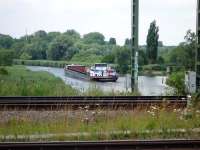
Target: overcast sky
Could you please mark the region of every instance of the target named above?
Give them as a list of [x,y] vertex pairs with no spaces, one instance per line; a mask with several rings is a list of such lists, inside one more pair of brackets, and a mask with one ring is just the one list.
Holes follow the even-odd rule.
[[[75,29],[82,35],[90,32],[97,31],[103,33],[107,40],[111,37],[115,37],[118,43],[120,44],[124,43],[124,39],[131,36],[131,20],[130,16],[131,12],[131,0],[0,0],[0,33],[7,34],[18,38],[24,35],[26,28],[29,35],[38,30],[44,30],[48,32],[53,31],[58,31],[63,32],[69,29]],[[188,29],[195,31],[196,25],[196,0],[140,0],[140,33],[139,44],[146,44],[146,37],[150,22],[155,19],[160,29],[160,40],[164,42],[165,45],[176,45],[182,41],[185,34]]]

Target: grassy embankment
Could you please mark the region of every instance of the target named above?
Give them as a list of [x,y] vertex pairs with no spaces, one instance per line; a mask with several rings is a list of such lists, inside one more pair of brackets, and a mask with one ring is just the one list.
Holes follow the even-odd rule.
[[[136,110],[134,111],[127,111],[123,110],[115,112],[111,111],[96,110],[93,112],[83,108],[78,111],[74,112],[70,112],[70,110],[59,112],[32,112],[33,116],[30,112],[24,112],[20,117],[19,112],[12,113],[8,112],[1,112],[0,117],[1,115],[2,120],[0,122],[0,141],[36,141],[40,140],[44,141],[87,140],[114,140],[121,139],[119,140],[132,139],[170,139],[168,138],[177,139],[187,139],[189,138],[198,139],[200,135],[200,112],[196,110],[188,110],[190,109],[184,111],[175,109],[170,111],[153,107],[147,111]],[[37,113],[40,114],[38,117]]]
[[97,87],[90,87],[87,91],[83,92],[80,92],[74,89],[69,85],[66,85],[61,79],[54,76],[46,72],[34,72],[27,69],[23,66],[15,66],[11,67],[0,67],[0,96],[103,96],[108,95],[106,96],[129,95],[139,95],[139,93],[130,93],[110,92],[104,92]]
[[77,93],[78,92],[68,85],[65,84],[61,79],[49,74],[50,73],[44,72],[34,72],[30,71],[24,67],[22,66],[14,66],[12,67],[8,67],[0,68],[0,95],[3,96],[67,96],[76,95]]

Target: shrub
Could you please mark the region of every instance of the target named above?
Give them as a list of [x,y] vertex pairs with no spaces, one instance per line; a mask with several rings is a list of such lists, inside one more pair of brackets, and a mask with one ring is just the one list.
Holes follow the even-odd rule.
[[14,52],[10,50],[0,50],[0,65],[3,66],[8,66],[12,65],[12,63],[14,56]]
[[177,73],[172,73],[169,77],[166,82],[169,86],[174,88],[175,92],[174,94],[179,95],[184,95],[185,93],[185,81],[184,83],[185,77],[185,73],[183,72],[175,72]]
[[151,65],[147,65],[143,66],[142,70],[153,71],[165,71],[166,69],[166,67],[162,65],[157,64],[153,64]]
[[8,75],[8,72],[5,68],[1,67],[0,68],[0,74],[3,75]]

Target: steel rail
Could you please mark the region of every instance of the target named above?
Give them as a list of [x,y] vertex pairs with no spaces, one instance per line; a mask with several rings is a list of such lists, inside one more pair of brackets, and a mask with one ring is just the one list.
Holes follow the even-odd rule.
[[90,142],[59,142],[29,143],[0,143],[0,150],[28,150],[26,149],[35,150],[65,150],[63,149],[70,150],[199,150],[200,148],[200,140],[158,140],[154,141],[153,140],[149,141],[110,141]]
[[83,97],[77,96],[79,97],[0,97],[0,108],[8,107],[9,108],[14,108],[19,107],[23,108],[27,107],[32,108],[39,108],[37,109],[46,108],[50,108],[55,107],[53,108],[68,107],[76,108],[80,107],[89,106],[90,108],[103,107],[113,108],[124,107],[134,108],[137,107],[145,107],[155,105],[162,105],[164,104],[168,106],[186,107],[187,105],[187,98],[184,96],[131,96],[118,96],[112,97],[114,96],[93,97]]

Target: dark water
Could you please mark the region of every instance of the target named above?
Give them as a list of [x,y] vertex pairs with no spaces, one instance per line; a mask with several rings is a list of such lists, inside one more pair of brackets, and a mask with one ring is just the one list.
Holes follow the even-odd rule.
[[[99,88],[104,91],[115,92],[123,92],[130,91],[131,89],[130,79],[130,75],[125,76],[121,77],[116,81],[118,82],[94,82],[78,79],[73,78],[65,76],[64,71],[63,69],[59,68],[46,67],[34,66],[27,66],[27,68],[33,71],[46,71],[56,76],[56,77],[60,77],[65,83],[71,85],[72,87],[84,92],[85,91],[90,88],[95,88],[93,87]],[[166,77],[162,76],[150,77],[144,76],[140,76],[139,78],[139,82],[138,84],[140,93],[145,96],[166,95],[167,90],[168,88],[165,83],[166,79]]]

